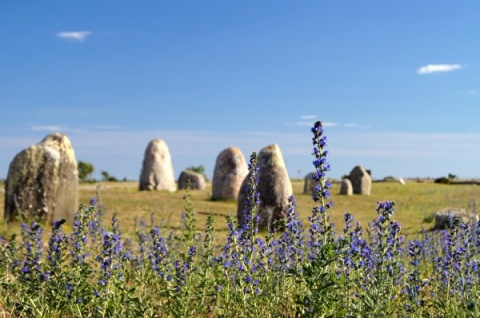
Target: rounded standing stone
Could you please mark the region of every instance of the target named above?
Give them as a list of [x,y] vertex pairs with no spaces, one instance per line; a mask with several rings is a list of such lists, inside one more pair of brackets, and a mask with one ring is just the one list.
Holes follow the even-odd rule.
[[304,188],[303,193],[305,194],[314,195],[316,183],[313,178],[316,174],[316,172],[311,172],[307,174],[304,179]]
[[340,194],[343,195],[352,195],[353,193],[353,189],[352,184],[349,178],[344,178],[341,183],[340,188]]
[[148,191],[155,190],[162,190],[175,191],[177,187],[175,180],[173,166],[171,156],[167,145],[165,141],[161,139],[153,139],[148,144],[144,154],[144,158],[139,183],[139,191],[148,190]]
[[[286,218],[288,205],[288,197],[293,194],[292,186],[288,174],[282,154],[278,145],[272,144],[262,149],[258,155],[258,190],[260,193],[260,202],[258,206],[259,220],[259,228],[266,228],[271,229],[274,222]],[[248,179],[248,175],[242,184],[240,193],[238,198],[237,213],[237,217],[240,225],[244,225],[245,217],[244,205],[247,198],[245,191]]]
[[243,154],[238,147],[229,147],[220,152],[216,160],[212,182],[212,200],[236,200],[239,194],[241,185],[248,173],[248,168]]
[[364,167],[360,166],[355,166],[350,173],[349,178],[352,184],[353,192],[354,194],[371,195],[372,179],[370,175]]

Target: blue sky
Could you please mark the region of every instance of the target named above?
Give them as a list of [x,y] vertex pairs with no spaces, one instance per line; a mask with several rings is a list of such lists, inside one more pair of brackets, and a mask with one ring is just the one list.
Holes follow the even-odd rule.
[[374,177],[438,177],[453,173],[464,178],[480,177],[480,40],[480,3],[476,1],[263,1],[146,1],[89,1],[15,1],[0,1],[0,119],[0,178],[6,178],[10,162],[19,151],[38,142],[51,132],[63,132],[71,139],[78,160],[94,163],[97,179],[102,169],[119,178],[138,179],[145,149],[150,139],[163,138],[169,146],[176,175],[190,165],[205,165],[207,176],[212,176],[217,155],[228,146],[239,146],[247,160],[252,152],[274,143],[280,145],[290,176],[301,177],[313,170],[310,126],[317,120],[323,120],[329,142],[331,177],[340,178],[358,164],[371,169]]

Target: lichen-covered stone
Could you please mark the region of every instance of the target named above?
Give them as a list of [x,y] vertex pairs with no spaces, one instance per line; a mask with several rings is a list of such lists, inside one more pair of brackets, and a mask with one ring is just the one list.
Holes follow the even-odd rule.
[[[279,145],[273,144],[262,149],[258,155],[258,189],[260,193],[260,203],[258,207],[259,219],[259,228],[271,228],[275,221],[285,219],[287,214],[288,201],[288,197],[293,194],[292,187]],[[245,221],[244,212],[244,205],[246,198],[245,188],[248,180],[248,174],[242,184],[240,193],[238,198],[237,215],[239,224],[243,225]]]
[[155,190],[162,190],[175,191],[177,187],[175,180],[173,166],[171,156],[166,142],[160,139],[153,139],[148,144],[144,154],[144,158],[139,183],[139,191],[148,190],[148,191]]
[[372,179],[370,175],[364,167],[360,166],[355,166],[350,173],[349,178],[352,184],[353,192],[354,194],[371,195]]
[[238,147],[231,147],[224,149],[217,157],[212,182],[212,200],[236,200],[238,197],[242,183],[248,173],[248,168],[243,154]]
[[38,220],[39,221],[50,222],[64,218],[71,223],[78,208],[78,170],[74,152],[69,138],[65,134],[56,133],[46,136],[40,143],[31,146],[17,154],[10,165],[5,186],[5,205],[4,218],[8,223],[18,218],[24,221]]
[[179,190],[186,189],[188,184],[189,181],[190,183],[190,189],[193,190],[202,190],[206,187],[204,175],[201,174],[197,172],[190,170],[185,170],[181,172],[181,173],[178,180],[178,188]]

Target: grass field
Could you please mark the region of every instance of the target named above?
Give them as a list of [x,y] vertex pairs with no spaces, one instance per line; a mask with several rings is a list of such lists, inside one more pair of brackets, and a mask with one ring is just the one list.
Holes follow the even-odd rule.
[[[315,205],[309,195],[303,193],[303,181],[295,180],[293,184],[299,217],[305,226],[299,226],[291,216],[283,232],[272,235],[254,234],[254,227],[238,228],[231,224],[230,231],[224,216],[236,214],[237,202],[210,201],[211,185],[201,191],[190,191],[189,201],[183,201],[185,192],[139,192],[136,182],[124,182],[80,185],[80,202],[89,205],[90,199],[99,192],[101,205],[106,206],[103,228],[97,218],[99,207],[83,207],[74,226],[55,222],[53,231],[51,226],[25,225],[0,223],[0,295],[0,308],[10,317],[125,317],[129,316],[148,317],[294,317],[302,316],[365,317],[468,317],[480,307],[480,273],[478,269],[480,246],[479,223],[468,227],[459,224],[448,231],[419,234],[423,228],[429,229],[433,226],[432,213],[444,207],[460,207],[475,212],[479,188],[474,185],[448,185],[429,182],[407,182],[406,186],[395,182],[379,182],[373,184],[371,196],[340,196],[338,182],[330,189],[333,208],[326,211],[343,235],[344,213],[350,212],[367,232],[349,223],[349,227],[342,239],[334,235],[317,208],[310,231],[305,231],[310,225],[311,210]],[[208,215],[215,215],[214,231],[195,231],[205,227]],[[118,215],[118,226],[110,226],[113,213]],[[396,212],[390,220],[392,206],[386,200],[395,201]],[[191,208],[184,208],[185,203],[193,202],[195,218]],[[182,220],[183,209],[187,211],[187,219]],[[140,223],[145,223],[147,228],[141,228]],[[366,224],[375,220],[371,227]],[[4,205],[2,196],[0,208]]]
[[[365,225],[376,217],[376,202],[388,200],[397,202],[397,211],[394,217],[402,225],[402,233],[408,236],[416,234],[424,228],[428,229],[432,227],[433,223],[424,222],[433,212],[445,207],[462,207],[476,213],[476,203],[480,198],[480,187],[473,185],[454,185],[436,184],[432,182],[419,182],[411,181],[405,185],[395,182],[375,182],[372,186],[372,195],[368,196],[358,195],[349,196],[339,195],[339,184],[334,182],[331,192],[331,199],[335,205],[329,212],[339,231],[343,226],[343,216],[346,211],[353,214],[356,220]],[[87,204],[96,193],[98,187],[101,199],[106,209],[106,220],[109,220],[114,212],[118,214],[121,228],[127,235],[135,232],[140,220],[144,220],[149,227],[153,225],[175,229],[181,227],[181,218],[183,207],[183,191],[172,192],[160,191],[149,192],[138,191],[138,182],[111,182],[80,185],[79,202]],[[214,201],[210,200],[211,192],[211,184],[207,183],[206,190],[191,190],[191,196],[195,211],[199,229],[204,228],[208,213],[215,215],[215,229],[219,232],[217,237],[221,239],[227,232],[227,228],[224,216],[228,214],[236,215],[237,203],[233,201]],[[308,225],[307,219],[314,205],[310,195],[303,194],[303,180],[292,180],[293,190],[297,200],[297,207],[300,218]],[[4,197],[3,192],[0,198],[0,211],[4,210]],[[2,223],[4,233],[12,231],[16,226],[11,228]]]

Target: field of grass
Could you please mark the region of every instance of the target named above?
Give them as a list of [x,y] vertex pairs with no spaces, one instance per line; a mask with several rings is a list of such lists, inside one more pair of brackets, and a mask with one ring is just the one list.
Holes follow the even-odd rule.
[[[372,195],[368,196],[360,195],[347,196],[339,194],[339,184],[334,182],[331,191],[331,200],[334,204],[329,214],[339,230],[343,227],[343,216],[345,212],[350,212],[356,220],[365,225],[377,216],[375,209],[378,201],[390,200],[397,202],[395,218],[402,225],[402,234],[409,236],[420,232],[422,228],[429,229],[433,226],[432,222],[427,222],[432,213],[444,207],[454,207],[465,208],[475,213],[476,202],[480,200],[480,187],[466,184],[456,185],[436,184],[432,182],[419,182],[411,181],[404,185],[396,182],[375,182],[372,186]],[[145,221],[148,227],[157,226],[174,229],[178,229],[181,224],[181,216],[184,209],[184,191],[169,192],[165,191],[138,191],[138,182],[107,182],[103,183],[80,185],[79,202],[88,204],[91,198],[96,196],[97,190],[106,209],[106,220],[110,220],[114,212],[118,215],[120,226],[127,235],[132,234],[136,231],[141,220]],[[237,205],[236,201],[211,201],[211,183],[207,183],[206,190],[192,190],[190,194],[196,212],[197,228],[203,229],[208,215],[213,214],[215,218],[215,229],[219,232],[217,236],[221,239],[227,232],[227,225],[224,218],[228,213],[236,217]],[[306,224],[314,204],[310,195],[303,193],[304,180],[292,180],[294,194],[297,200],[297,210],[300,218]],[[0,212],[4,209],[4,193],[0,197]],[[12,230],[2,222],[3,234]]]
[[[444,231],[430,236],[420,231],[432,227],[432,220],[426,222],[434,211],[447,206],[466,208],[475,212],[479,188],[473,185],[453,185],[413,182],[403,185],[393,182],[374,183],[371,196],[339,196],[339,184],[334,183],[331,189],[333,208],[327,211],[339,233],[343,234],[345,211],[354,216],[343,239],[335,239],[319,213],[314,224],[320,232],[304,232],[305,236],[298,236],[300,228],[294,219],[289,218],[285,232],[269,236],[265,233],[251,234],[226,222],[225,215],[236,213],[236,202],[210,201],[211,184],[203,191],[190,191],[185,201],[185,192],[139,192],[135,181],[80,186],[80,202],[86,204],[74,225],[39,226],[34,223],[22,226],[2,224],[0,236],[6,238],[17,232],[17,240],[0,240],[0,270],[0,308],[7,316],[69,317],[86,316],[113,317],[133,315],[143,317],[190,317],[196,313],[200,316],[290,317],[303,316],[315,317],[319,314],[335,317],[353,316],[408,317],[412,314],[420,316],[468,316],[480,303],[480,291],[476,287],[480,277],[477,273],[479,232],[476,228],[455,227],[448,233]],[[295,180],[293,185],[299,219],[307,230],[314,205],[310,195],[303,194],[303,181]],[[105,209],[103,228],[96,226],[98,209],[89,205],[90,199],[98,194]],[[215,216],[214,230],[202,231],[209,215]],[[354,225],[356,220],[373,232],[365,236]],[[386,200],[395,201],[397,212],[392,215],[390,205]],[[109,222],[115,212],[119,221]]]
[[[402,226],[402,232],[407,235],[420,232],[424,228],[429,229],[433,224],[424,222],[433,212],[445,207],[459,207],[473,210],[475,201],[480,200],[480,187],[473,185],[447,185],[441,184],[412,182],[404,185],[394,182],[379,182],[373,184],[371,196],[358,195],[348,196],[339,195],[339,184],[334,183],[331,190],[331,200],[335,204],[329,212],[333,222],[339,226],[343,226],[343,216],[346,211],[353,214],[356,220],[365,225],[377,216],[375,209],[378,201],[395,201],[397,205],[397,213],[393,216]],[[108,219],[115,212],[119,217],[121,227],[127,232],[133,231],[135,227],[135,219],[139,220],[144,219],[149,226],[153,224],[164,227],[175,228],[180,227],[183,208],[183,198],[184,192],[138,192],[136,182],[129,183],[105,183],[100,185],[99,192],[102,200],[106,206]],[[210,200],[211,186],[209,183],[204,191],[191,191],[191,198],[194,205],[199,229],[204,226],[208,214],[213,214],[215,218],[215,228],[219,231],[228,231],[223,215],[232,214],[236,217],[237,203],[233,201],[214,201]],[[303,181],[296,180],[292,182],[294,194],[297,200],[297,209],[300,219],[307,223],[307,219],[314,205],[311,195],[303,194]],[[96,192],[95,187],[89,186],[82,186],[80,193],[80,202],[88,203],[90,199]]]

